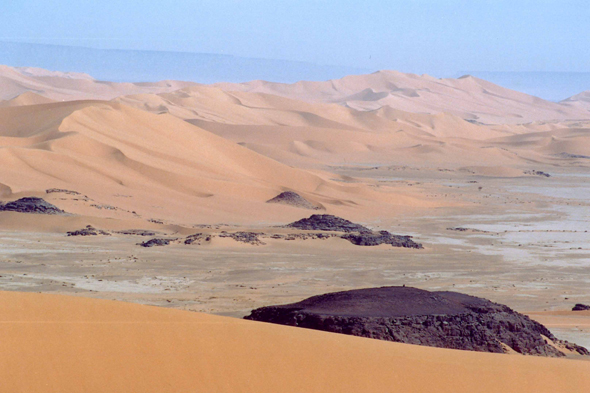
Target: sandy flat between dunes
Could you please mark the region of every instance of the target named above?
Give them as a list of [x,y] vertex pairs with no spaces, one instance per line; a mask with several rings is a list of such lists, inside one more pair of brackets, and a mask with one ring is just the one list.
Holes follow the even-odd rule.
[[4,392],[159,392],[389,392],[535,392],[586,392],[590,387],[590,362],[571,360],[479,353],[421,347],[215,316],[111,301],[42,294],[0,292],[0,378]]

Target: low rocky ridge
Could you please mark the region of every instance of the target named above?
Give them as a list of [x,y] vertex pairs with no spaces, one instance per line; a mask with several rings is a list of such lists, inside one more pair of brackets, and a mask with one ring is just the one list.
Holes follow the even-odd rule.
[[524,171],[524,174],[536,176],[547,177],[547,178],[551,177],[551,175],[545,172],[536,170],[526,170],[528,171]]
[[143,247],[166,246],[173,242],[175,242],[179,239],[154,238],[137,244]]
[[315,296],[293,304],[263,307],[252,311],[245,319],[260,321],[397,342],[437,347],[485,352],[506,353],[508,347],[521,354],[555,357],[565,356],[565,352],[573,351],[583,355],[590,355],[586,348],[556,339],[549,330],[539,323],[503,305],[494,303],[488,300],[454,292],[431,292],[414,288],[397,286],[344,291]]
[[295,207],[313,210],[322,210],[326,209],[322,206],[317,206],[313,204],[298,194],[292,191],[286,191],[281,193],[273,198],[267,201],[266,203],[274,203],[283,204]]
[[66,212],[60,209],[54,205],[45,201],[44,199],[35,197],[25,197],[15,201],[9,202],[5,204],[0,204],[0,211],[10,211],[22,213],[47,214],[66,214]]
[[236,241],[256,245],[265,245],[265,243],[260,240],[259,236],[264,235],[264,233],[246,232],[241,231],[241,232],[230,233],[223,231],[217,235],[221,238],[231,238]]
[[[196,233],[183,238],[154,238],[137,244],[144,247],[163,246],[172,244],[199,245],[209,244],[213,238],[229,238],[242,243],[259,246],[268,244],[263,239],[286,240],[324,240],[332,238],[342,238],[358,246],[374,246],[382,244],[389,244],[395,247],[422,249],[422,245],[413,241],[411,236],[394,235],[386,231],[375,232],[361,225],[330,215],[313,215],[309,218],[285,226],[289,228],[314,228],[310,232],[292,233],[287,234],[243,231],[231,232],[225,231],[205,233]],[[118,234],[129,235],[155,236],[156,232],[135,229],[109,232],[97,229],[91,226],[75,231],[67,232],[67,236],[82,236]]]
[[411,236],[406,236],[394,235],[386,231],[380,231],[376,233],[360,233],[356,234],[352,233],[340,237],[349,241],[353,244],[359,246],[376,246],[382,244],[388,244],[394,247],[416,248],[420,250],[423,246],[413,241]]
[[101,235],[106,236],[110,236],[112,235],[108,232],[95,228],[90,225],[88,225],[84,228],[79,230],[67,232],[67,236],[96,236]]
[[375,232],[366,227],[336,216],[325,214],[321,215],[313,215],[308,218],[302,219],[287,225],[285,227],[303,230],[343,232],[347,234],[340,236],[340,237],[351,242],[352,244],[360,246],[376,246],[382,244],[389,244],[395,247],[422,249],[422,245],[413,241],[411,236],[394,235],[386,231]]

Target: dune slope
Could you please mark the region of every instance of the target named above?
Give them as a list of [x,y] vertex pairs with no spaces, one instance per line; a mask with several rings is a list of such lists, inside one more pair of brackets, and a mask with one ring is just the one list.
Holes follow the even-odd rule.
[[[4,197],[33,196],[51,188],[74,190],[116,208],[101,209],[101,205],[95,206],[94,213],[128,216],[166,217],[173,221],[188,223],[206,220],[249,219],[264,220],[276,216],[277,212],[286,211],[289,219],[301,216],[296,208],[265,204],[267,200],[286,190],[296,191],[311,202],[330,206],[357,205],[363,201],[393,199],[357,185],[331,181],[329,176],[322,176],[285,165],[168,114],[156,115],[117,103],[94,101],[75,101],[60,103],[0,108],[0,176]],[[70,213],[81,213],[81,201],[65,206],[58,200],[56,204]],[[408,202],[402,198],[397,198],[399,203]]]
[[366,392],[388,391],[419,392],[431,391],[444,392],[583,392],[590,388],[590,362],[456,351],[400,344],[188,312],[123,303],[52,295],[0,292],[0,375],[3,391],[32,393],[39,392],[187,392],[191,391],[228,392]]

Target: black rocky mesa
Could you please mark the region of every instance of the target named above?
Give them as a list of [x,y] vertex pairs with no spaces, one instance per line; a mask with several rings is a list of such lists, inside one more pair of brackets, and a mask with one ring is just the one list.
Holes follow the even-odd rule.
[[[543,325],[505,306],[485,299],[454,292],[431,292],[409,287],[381,287],[339,292],[316,296],[292,304],[264,307],[254,310],[245,319],[268,322],[396,342],[446,348],[486,352],[505,353],[510,348],[520,354],[556,357],[566,356],[559,347],[585,355],[590,354],[585,348],[558,339]],[[558,344],[552,346],[548,339]]]
[[386,231],[375,232],[366,227],[336,216],[325,214],[317,214],[304,219],[285,225],[289,228],[294,228],[302,230],[325,231],[343,232],[346,234],[339,237],[349,241],[353,244],[360,246],[376,246],[382,244],[389,244],[395,247],[400,247],[422,249],[422,245],[413,241],[411,236],[394,235]]
[[5,204],[0,204],[0,211],[10,211],[22,213],[49,214],[66,214],[65,212],[54,205],[48,202],[41,198],[35,197],[25,197],[15,201],[9,202]]

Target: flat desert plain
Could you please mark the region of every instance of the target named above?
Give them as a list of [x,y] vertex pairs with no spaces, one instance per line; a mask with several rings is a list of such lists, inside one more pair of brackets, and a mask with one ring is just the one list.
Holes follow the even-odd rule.
[[[395,385],[400,391],[583,392],[590,389],[590,363],[579,358],[562,360],[428,348],[238,320],[257,307],[294,302],[317,294],[359,288],[394,285],[460,292],[500,302],[545,324],[556,336],[590,348],[590,315],[569,311],[576,302],[590,304],[590,201],[590,110],[583,94],[555,104],[470,77],[443,80],[388,71],[327,82],[221,84],[208,86],[191,83],[122,84],[97,82],[89,76],[2,67],[0,73],[0,198],[4,204],[26,197],[41,198],[65,212],[58,215],[0,211],[0,291],[2,340],[1,371],[9,391],[190,391],[388,391]],[[359,247],[339,237],[307,239],[284,225],[314,214],[332,214],[375,229],[412,237],[425,248]],[[296,192],[309,206],[266,202],[285,191]],[[98,234],[94,236],[67,236],[90,225]],[[155,238],[170,244],[151,247],[138,245]],[[249,233],[245,242],[235,233]]]

